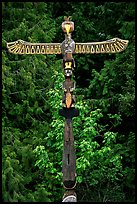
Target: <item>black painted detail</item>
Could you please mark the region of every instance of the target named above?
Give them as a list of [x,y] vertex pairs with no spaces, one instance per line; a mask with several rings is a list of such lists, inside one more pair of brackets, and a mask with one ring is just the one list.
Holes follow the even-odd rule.
[[68,110],[68,108],[64,108],[59,110],[59,115],[63,116],[67,119],[73,119],[71,118],[79,116],[79,110],[73,107],[69,108]]
[[76,179],[75,181],[69,180],[70,181],[65,180],[63,183],[65,188],[67,189],[71,189],[75,188],[76,184]]

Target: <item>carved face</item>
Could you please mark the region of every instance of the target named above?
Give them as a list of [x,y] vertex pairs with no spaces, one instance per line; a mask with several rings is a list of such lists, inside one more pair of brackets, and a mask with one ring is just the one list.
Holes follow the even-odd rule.
[[65,52],[65,59],[67,60],[71,60],[72,58],[72,52],[71,51],[69,52]]
[[66,52],[73,53],[75,49],[75,42],[71,39],[68,41],[66,38],[61,44],[61,50],[63,54],[64,54],[68,53]]
[[74,29],[74,22],[67,20],[62,23],[62,28],[63,32],[67,33],[67,35],[73,31]]
[[66,76],[68,77],[72,75],[72,70],[70,69],[64,69],[65,75]]

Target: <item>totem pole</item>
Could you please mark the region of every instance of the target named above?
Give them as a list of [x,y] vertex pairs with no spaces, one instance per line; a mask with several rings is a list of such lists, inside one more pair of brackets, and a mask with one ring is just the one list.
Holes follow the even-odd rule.
[[65,80],[62,85],[63,91],[64,89],[64,94],[62,98],[62,109],[59,110],[59,114],[65,117],[64,138],[63,156],[62,161],[63,183],[65,191],[62,202],[77,202],[77,199],[75,191],[76,181],[76,160],[74,144],[74,139],[72,125],[72,118],[79,116],[79,111],[75,107],[75,97],[73,93],[76,86],[75,82],[71,79],[73,72],[75,68],[75,62],[72,54],[80,54],[85,53],[89,54],[108,53],[115,53],[123,51],[128,46],[128,40],[123,40],[118,38],[114,38],[110,40],[99,42],[77,43],[74,42],[71,37],[71,34],[74,29],[74,22],[71,21],[71,17],[64,17],[64,21],[62,24],[62,29],[65,34],[65,40],[61,43],[32,43],[26,42],[22,40],[18,40],[14,42],[7,43],[7,47],[10,52],[16,54],[63,54],[63,60],[62,64],[64,71]]

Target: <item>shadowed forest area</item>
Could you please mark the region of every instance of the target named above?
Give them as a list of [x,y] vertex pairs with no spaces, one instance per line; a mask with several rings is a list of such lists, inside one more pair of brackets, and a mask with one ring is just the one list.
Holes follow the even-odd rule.
[[35,2],[2,2],[2,202],[61,202],[64,191],[62,181],[62,158],[64,126],[64,119],[57,113],[62,105],[61,101],[63,92],[62,88],[62,84],[64,77],[62,66],[62,55],[16,55],[8,52],[6,43],[21,39],[28,42],[48,42],[46,43],[55,42],[61,43],[64,39],[64,34],[61,28],[61,24],[64,20],[64,16],[72,16],[72,20],[75,25],[75,29],[72,35],[72,39],[76,42],[93,42],[109,40],[116,37],[129,41],[128,47],[122,52],[114,54],[75,54],[74,58],[76,66],[74,73],[73,79],[76,83],[76,107],[80,112],[79,117],[73,119],[73,129],[75,142],[77,182],[76,190],[78,202],[86,201],[91,202],[135,202],[135,2],[129,2]]

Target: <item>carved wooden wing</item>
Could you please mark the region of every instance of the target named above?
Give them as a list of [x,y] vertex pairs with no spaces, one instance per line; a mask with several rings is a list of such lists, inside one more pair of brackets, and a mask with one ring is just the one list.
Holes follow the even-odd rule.
[[17,54],[61,54],[61,44],[59,43],[30,43],[22,40],[18,40],[16,41],[7,43],[7,47],[10,53]]
[[[10,52],[14,54],[60,54],[62,53],[61,48],[61,43],[30,43],[22,40],[18,40],[16,41],[7,43],[7,47],[9,51]],[[113,39],[105,41],[99,42],[77,43],[75,43],[75,49],[74,53],[85,53],[89,54],[108,53],[115,53],[123,51],[127,47],[128,43],[128,40],[122,40],[118,38],[113,38]]]
[[91,54],[106,53],[115,53],[123,51],[125,48],[126,50],[126,48],[128,44],[128,40],[123,40],[118,38],[114,38],[106,41],[98,42],[81,43],[75,43],[75,53],[87,53]]

